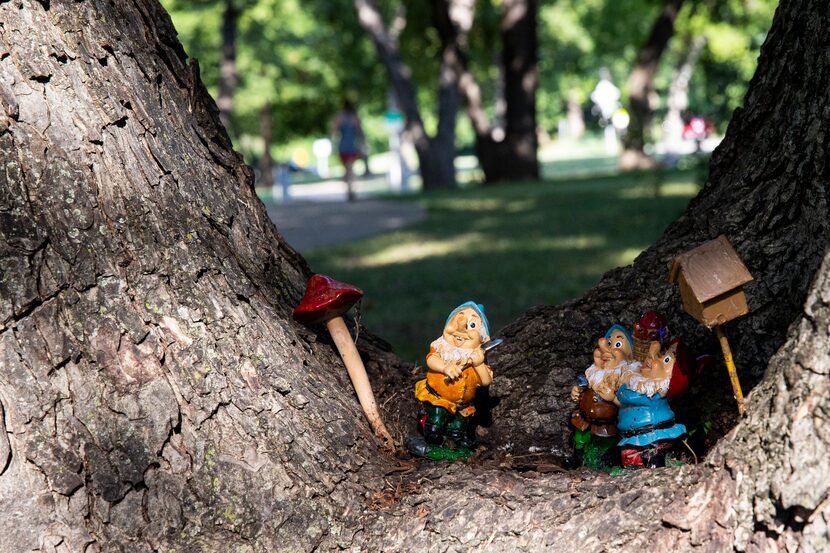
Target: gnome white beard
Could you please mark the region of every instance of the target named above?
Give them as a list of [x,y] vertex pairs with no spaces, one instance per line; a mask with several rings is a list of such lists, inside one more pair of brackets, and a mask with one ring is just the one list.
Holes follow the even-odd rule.
[[621,374],[621,365],[607,369],[597,367],[594,363],[584,372],[589,386],[593,390],[597,390],[603,386],[605,386],[613,390],[617,387],[617,382]]
[[444,362],[452,362],[461,360],[465,360],[472,355],[473,350],[465,349],[454,346],[445,340],[442,336],[432,342],[431,346]]
[[670,377],[659,379],[651,379],[639,373],[632,373],[628,385],[629,389],[635,392],[643,394],[651,398],[656,392],[664,397],[668,391],[670,383]]
[[624,361],[616,366],[608,369],[597,367],[594,363],[586,369],[585,373],[590,389],[597,390],[604,386],[608,387],[614,392],[617,388],[617,384],[620,377],[624,372],[635,371],[639,369],[642,363],[635,361],[628,362]]

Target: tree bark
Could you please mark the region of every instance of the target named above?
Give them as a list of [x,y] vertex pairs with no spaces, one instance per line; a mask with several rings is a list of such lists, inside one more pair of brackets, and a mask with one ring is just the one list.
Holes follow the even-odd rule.
[[[306,329],[290,319],[309,272],[305,262],[281,238],[253,193],[251,172],[234,153],[194,65],[188,66],[169,19],[154,0],[43,3],[20,0],[0,4],[0,148],[6,164],[0,174],[0,406],[0,531],[8,551],[255,551],[363,549],[367,551],[728,550],[823,549],[829,539],[830,369],[827,356],[830,286],[828,182],[830,60],[826,55],[830,16],[821,0],[787,0],[779,7],[747,96],[713,157],[709,181],[685,213],[631,266],[610,272],[586,296],[559,307],[538,307],[499,333],[506,341],[489,360],[497,373],[488,398],[483,398],[481,439],[489,448],[468,465],[398,461],[379,452],[332,344],[321,329]],[[698,352],[718,350],[711,334],[681,312],[678,293],[666,280],[666,264],[673,256],[721,233],[728,236],[756,279],[745,286],[751,311],[728,328],[750,415],[737,422],[724,369],[717,366],[675,410],[689,424],[709,410],[717,440],[702,463],[611,477],[601,472],[557,470],[553,462],[567,454],[570,385],[589,363],[591,341],[613,322],[631,322],[649,307],[666,313],[673,329]],[[372,336],[363,331],[358,345],[390,429],[398,440],[412,432],[418,407],[410,392],[414,376]]]
[[[0,151],[4,162],[0,177],[0,398],[5,412],[0,443],[9,442],[11,455],[0,459],[0,529],[3,551],[201,551],[310,549],[317,542],[323,550],[353,541],[362,514],[349,505],[380,486],[391,461],[378,454],[340,359],[324,331],[312,331],[294,323],[290,315],[304,288],[309,268],[277,232],[254,193],[252,172],[232,149],[216,107],[200,81],[195,63],[188,64],[169,18],[155,0],[38,3],[24,0],[0,3]],[[359,344],[375,389],[388,399],[386,379],[396,374],[400,363],[363,340]]]
[[623,170],[652,168],[656,165],[645,153],[646,134],[652,119],[651,97],[654,93],[654,78],[659,67],[660,60],[674,32],[674,23],[684,0],[664,0],[663,7],[653,26],[646,42],[641,49],[627,84],[630,122],[623,140],[623,153],[620,161]]
[[355,0],[355,5],[361,25],[371,37],[379,57],[386,69],[389,80],[405,119],[406,130],[416,150],[424,189],[455,188],[455,126],[458,104],[455,73],[446,63],[448,52],[444,48],[439,78],[438,132],[431,138],[425,129],[418,104],[415,85],[411,78],[411,72],[401,58],[397,35],[386,24],[374,0]]
[[225,129],[231,129],[231,120],[233,109],[234,94],[238,83],[238,77],[236,63],[236,45],[237,23],[241,11],[236,5],[234,0],[225,0],[225,8],[223,12],[221,33],[222,39],[222,54],[220,68],[219,93],[216,102],[220,112],[220,119]]

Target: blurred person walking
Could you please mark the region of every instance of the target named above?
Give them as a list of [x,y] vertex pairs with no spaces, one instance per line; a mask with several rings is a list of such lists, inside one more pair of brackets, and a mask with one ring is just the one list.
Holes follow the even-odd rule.
[[362,126],[354,105],[350,100],[344,100],[342,109],[336,116],[333,123],[333,133],[338,145],[338,152],[345,169],[345,180],[347,187],[347,200],[352,201],[356,198],[353,188],[354,174],[353,163],[362,157],[361,145],[364,139]]

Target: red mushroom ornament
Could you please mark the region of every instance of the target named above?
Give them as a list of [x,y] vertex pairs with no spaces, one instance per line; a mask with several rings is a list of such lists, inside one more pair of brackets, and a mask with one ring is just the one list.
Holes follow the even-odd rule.
[[294,319],[307,326],[324,322],[344,362],[362,408],[377,437],[381,440],[384,448],[392,453],[395,449],[394,440],[382,421],[366,370],[342,316],[346,312],[363,296],[362,290],[351,285],[337,281],[327,276],[317,274],[309,279],[304,297],[293,313]]

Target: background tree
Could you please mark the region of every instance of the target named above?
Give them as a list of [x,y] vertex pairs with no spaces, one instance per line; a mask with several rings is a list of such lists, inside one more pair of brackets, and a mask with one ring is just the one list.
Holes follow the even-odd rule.
[[[588,95],[596,84],[601,66],[609,69],[616,84],[624,83],[630,75],[640,48],[646,41],[660,4],[650,0],[626,2],[575,2],[563,0],[553,3],[543,3],[540,8],[540,64],[539,117],[540,125],[551,132],[556,130],[569,96],[574,95],[589,109]],[[687,2],[675,22],[676,32],[654,77],[653,88],[659,101],[651,121],[659,122],[666,114],[668,90],[688,51],[689,38],[705,37],[707,41],[689,82],[689,111],[712,119],[719,132],[724,132],[732,112],[742,100],[777,2],[766,0],[748,3],[737,0],[719,0],[711,2]],[[595,129],[596,118],[588,117],[587,123]],[[646,125],[645,130],[648,136],[652,128]]]
[[626,85],[629,106],[630,122],[623,140],[624,151],[620,160],[621,169],[633,169],[654,168],[654,161],[644,154],[645,138],[645,129],[651,124],[652,106],[654,92],[654,80],[662,56],[674,33],[674,24],[683,4],[683,0],[664,0],[660,11],[644,44],[640,50]]
[[386,70],[390,85],[405,119],[406,131],[416,150],[424,189],[455,187],[455,128],[458,105],[457,74],[451,66],[448,59],[451,54],[447,48],[443,49],[438,86],[438,122],[434,137],[428,134],[421,115],[415,83],[412,78],[410,69],[402,60],[399,42],[400,34],[406,26],[406,11],[403,5],[398,5],[390,22],[386,22],[376,2],[372,0],[354,0],[354,6],[361,24],[371,38],[376,48],[377,55]]
[[[486,547],[494,550],[585,549],[768,549],[792,546],[819,550],[828,539],[827,416],[830,401],[827,356],[830,285],[827,168],[829,118],[824,91],[830,90],[830,65],[826,52],[830,15],[819,0],[791,0],[779,8],[744,106],[737,112],[712,162],[709,182],[682,217],[630,267],[612,271],[587,295],[563,306],[537,308],[501,332],[508,342],[493,363],[499,373],[491,391],[493,420],[483,429],[492,453],[473,465],[403,467],[376,451],[335,351],[325,335],[294,324],[290,315],[308,273],[303,260],[282,241],[252,191],[252,175],[232,149],[194,64],[187,65],[169,19],[155,1],[44,3],[21,0],[0,4],[0,149],[7,161],[0,175],[0,318],[0,402],[5,410],[0,439],[0,502],[4,545],[11,549],[122,550],[330,549],[357,546],[373,550]],[[703,351],[712,337],[680,312],[676,290],[665,281],[665,263],[675,254],[721,233],[727,234],[756,278],[747,288],[751,312],[729,328],[751,416],[735,424],[730,407],[717,410],[720,431],[731,428],[700,464],[615,477],[589,472],[555,472],[537,449],[561,454],[567,437],[566,391],[585,363],[595,333],[612,322],[629,321],[648,306],[666,311],[676,332]],[[359,344],[383,404],[411,382],[413,377],[365,331]],[[704,402],[732,404],[725,376],[715,371],[686,407],[692,412]],[[399,436],[408,433],[416,402],[406,394],[387,418]]]
[[537,56],[537,21],[538,5],[536,1],[510,0],[502,3],[498,35],[501,49],[498,59],[494,100],[497,125],[492,124],[485,108],[482,90],[469,66],[469,37],[475,16],[476,4],[475,0],[459,1],[438,0],[433,2],[434,24],[445,52],[450,51],[449,63],[457,76],[458,87],[465,102],[475,136],[475,149],[486,181],[490,183],[507,180],[534,179],[540,177],[537,157],[536,90],[538,85]]
[[[372,46],[364,37],[349,2],[338,10],[336,2],[309,2],[301,4],[295,0],[257,0],[239,14],[237,29],[237,69],[239,77],[230,131],[235,144],[252,164],[262,157],[265,151],[262,131],[263,118],[267,115],[266,104],[271,103],[270,115],[274,123],[272,156],[287,158],[304,143],[329,134],[331,121],[345,97],[359,97],[361,106],[369,111],[382,112],[385,108],[386,99],[384,74],[372,59]],[[219,95],[221,52],[222,3],[215,0],[164,0],[163,4],[171,13],[179,35],[190,56],[199,60],[206,86],[212,94]],[[368,129],[376,147],[379,123]]]

